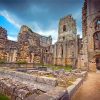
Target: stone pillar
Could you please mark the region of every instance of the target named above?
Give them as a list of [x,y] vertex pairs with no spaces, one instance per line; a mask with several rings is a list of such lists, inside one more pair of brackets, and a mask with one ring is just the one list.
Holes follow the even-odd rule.
[[7,62],[9,62],[9,53],[7,53]]
[[12,62],[16,62],[17,52],[17,50],[13,50],[12,58]]
[[53,61],[53,64],[56,64],[56,43],[54,46],[53,59],[54,57]]
[[33,63],[34,55],[34,53],[31,53],[32,56],[31,63]]

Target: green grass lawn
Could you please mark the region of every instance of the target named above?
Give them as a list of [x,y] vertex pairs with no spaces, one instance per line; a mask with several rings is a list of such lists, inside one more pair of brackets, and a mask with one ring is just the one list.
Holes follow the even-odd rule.
[[0,93],[0,100],[10,100],[8,97]]
[[70,66],[57,66],[53,67],[53,70],[57,70],[64,69],[66,71],[71,71],[72,69],[72,67]]
[[72,66],[68,65],[64,66],[60,66],[48,65],[43,65],[49,68],[52,68],[55,72],[57,70],[64,69],[64,70],[69,72],[72,71]]

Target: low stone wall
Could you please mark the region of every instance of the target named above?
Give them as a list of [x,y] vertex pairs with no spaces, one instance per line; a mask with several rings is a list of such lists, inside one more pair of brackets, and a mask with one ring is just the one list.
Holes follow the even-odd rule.
[[[35,98],[35,100],[71,100],[71,99],[73,95],[81,85],[83,83],[83,79],[82,78],[78,78],[73,84],[74,85],[72,85],[67,88],[60,87],[56,87],[52,90],[48,91],[48,92],[41,95]],[[32,100],[28,98],[27,98],[24,100]]]
[[25,100],[25,98],[29,97],[27,96],[31,97],[29,96],[34,95],[34,96],[33,100],[36,96],[38,96],[43,93],[44,93],[44,92],[35,88],[33,84],[33,86],[31,85],[24,84],[14,80],[7,78],[1,78],[0,76],[0,93],[4,94],[10,98],[10,100]]
[[56,86],[57,86],[57,80],[54,78],[43,77],[31,75],[21,72],[12,71],[6,70],[0,70],[0,76],[2,76],[4,78],[8,78],[13,79],[20,82],[27,84],[34,84],[34,86],[43,91],[47,91],[51,89]]
[[73,84],[74,85],[72,85],[67,88],[70,99],[73,95],[81,85],[83,83],[83,79],[82,78],[78,78]]
[[[86,77],[87,76],[87,72],[83,72],[78,76],[81,78],[76,79],[76,80],[72,85],[67,88],[58,86],[58,83],[56,78],[51,78],[40,76],[36,76],[28,74],[22,72],[18,72],[10,70],[4,69],[0,69],[0,92],[4,92],[2,93],[6,94],[12,98],[12,100],[70,100],[73,95],[77,90],[83,82],[83,81]],[[40,92],[43,91],[42,93]]]
[[[52,90],[48,91],[45,93],[35,98],[35,100],[71,100],[71,99],[73,95],[78,89],[82,84],[87,75],[87,72],[85,71],[81,73],[81,76],[83,77],[76,79],[76,81],[72,83],[74,84],[68,87],[69,88],[57,87],[59,86],[56,87]],[[32,100],[28,98],[27,98],[24,100]]]
[[[88,71],[85,71],[81,73],[81,76],[83,77],[76,79],[76,81],[72,83],[74,84],[68,87],[69,88],[56,87],[52,90],[47,92],[48,93],[45,93],[37,97],[36,100],[71,100],[71,99],[73,95],[78,89],[82,84],[88,73],[86,72]],[[48,99],[43,99],[46,98]],[[27,98],[26,100],[28,100]]]
[[72,85],[67,88],[69,96],[70,100],[71,99],[73,95],[83,83],[86,78],[88,74],[87,71],[85,71],[81,73],[81,75],[82,77],[75,80],[77,81],[73,82],[73,85]]
[[57,80],[53,78],[52,79],[50,78],[37,76],[31,75],[25,73],[19,72],[14,71],[5,69],[0,69],[0,93],[2,93],[10,97],[11,100],[24,100],[29,97],[29,98],[31,97],[33,98],[29,100],[35,100],[35,98],[39,96],[39,95],[51,90],[53,90],[53,88],[57,86]]

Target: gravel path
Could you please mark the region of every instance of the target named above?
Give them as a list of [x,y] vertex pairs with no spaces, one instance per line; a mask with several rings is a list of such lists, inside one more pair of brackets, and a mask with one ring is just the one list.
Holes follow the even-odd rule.
[[83,85],[80,87],[76,93],[72,98],[72,100],[100,100],[100,73],[99,72],[97,73],[88,73],[88,77],[87,77],[86,81],[84,81]]

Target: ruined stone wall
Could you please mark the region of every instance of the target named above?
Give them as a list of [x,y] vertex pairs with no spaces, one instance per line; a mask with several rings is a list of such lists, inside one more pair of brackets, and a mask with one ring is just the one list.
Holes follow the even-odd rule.
[[[52,40],[51,36],[48,37],[42,36],[34,32],[29,28],[27,26],[23,25],[20,30],[20,32],[18,36],[18,40],[17,42],[13,41],[7,39],[7,32],[4,28],[0,27],[0,58],[1,56],[0,60],[7,62],[11,62],[16,63],[16,62],[21,63],[21,62],[26,63],[52,63],[52,59],[53,57],[51,48],[52,44]],[[44,58],[45,55],[45,60]]]
[[21,61],[25,61],[29,63],[31,62],[32,64],[32,62],[37,63],[50,63],[48,62],[52,63],[51,62],[49,59],[50,59],[53,57],[48,55],[52,53],[50,53],[50,48],[49,48],[52,43],[52,39],[53,38],[49,37],[42,36],[36,33],[32,32],[32,30],[26,26],[22,26],[19,34],[18,41],[19,46],[18,55],[18,60]]
[[[96,22],[100,20],[100,11],[99,13],[100,9],[100,5],[99,7],[100,3],[100,1],[98,0],[85,0],[84,7],[83,6],[84,10],[85,15],[84,13],[83,15],[84,19],[86,16],[86,20],[83,20],[83,23],[87,23],[82,25],[84,26],[82,26],[84,30],[83,29],[83,34],[85,37],[83,37],[83,39],[84,41],[84,38],[87,38],[87,47],[85,47],[85,43],[83,44],[85,48],[86,49],[87,49],[87,52],[86,57],[87,55],[88,60],[84,59],[86,63],[88,63],[89,70],[94,71],[96,71],[96,61],[95,63],[96,55],[96,51],[94,49],[94,41],[93,37],[94,33],[98,32],[99,30],[100,32],[100,28],[96,29],[96,25],[97,23]],[[84,50],[85,53],[86,51],[86,50]],[[97,53],[100,54],[100,52]],[[85,26],[85,30],[84,28]]]
[[7,57],[5,48],[6,47],[7,39],[7,32],[4,28],[0,27],[0,59],[1,61],[5,61],[7,59],[6,55]]

